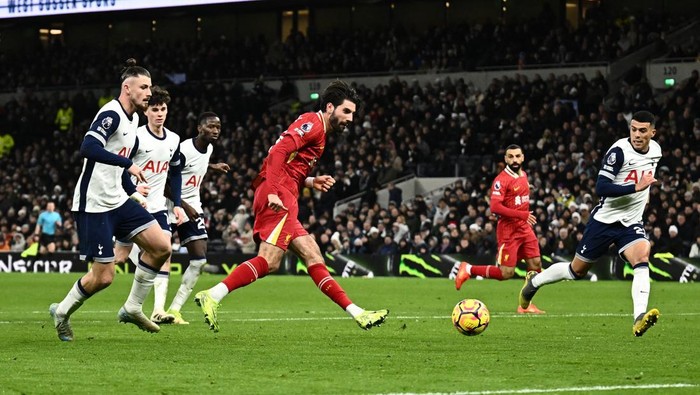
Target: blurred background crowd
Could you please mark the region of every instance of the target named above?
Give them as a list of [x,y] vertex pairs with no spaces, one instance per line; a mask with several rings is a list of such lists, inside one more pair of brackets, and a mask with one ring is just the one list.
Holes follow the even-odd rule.
[[[365,102],[353,125],[339,135],[329,135],[326,149],[314,172],[333,175],[338,183],[325,195],[305,190],[300,198],[300,219],[325,252],[380,254],[423,253],[482,255],[496,254],[495,217],[489,211],[489,187],[503,167],[504,147],[514,143],[523,146],[531,189],[530,206],[538,220],[536,230],[543,255],[571,255],[598,200],[594,187],[602,156],[613,142],[628,135],[628,122],[632,113],[643,108],[657,115],[657,140],[664,151],[645,217],[653,252],[669,252],[677,256],[700,256],[700,237],[700,83],[697,71],[670,89],[656,92],[637,69],[613,90],[602,73],[588,79],[583,73],[502,76],[481,90],[462,78],[438,77],[422,84],[408,76],[397,76],[376,87],[354,84]],[[645,11],[632,17],[593,12],[579,28],[556,27],[547,12],[524,23],[463,24],[419,31],[396,27],[380,31],[358,29],[352,33],[319,34],[295,32],[282,42],[268,42],[261,37],[225,38],[206,42],[122,43],[101,54],[98,49],[55,43],[37,50],[0,54],[0,89],[13,92],[0,108],[0,250],[24,251],[33,240],[38,217],[51,200],[64,222],[58,230],[58,251],[77,251],[77,237],[70,210],[74,188],[83,163],[78,147],[98,108],[116,95],[115,77],[124,59],[134,56],[153,73],[154,84],[166,86],[173,97],[166,126],[184,139],[196,136],[196,115],[210,109],[221,116],[223,129],[211,161],[228,163],[232,170],[226,175],[207,174],[201,193],[211,250],[254,253],[251,181],[256,175],[269,147],[300,112],[310,108],[286,81],[278,90],[268,86],[265,78],[323,74],[343,77],[351,73],[386,73],[398,70],[431,71],[468,71],[482,66],[564,64],[585,61],[613,61],[649,43],[662,42],[666,33],[688,22],[685,18],[672,18]],[[396,183],[407,175],[455,178],[451,184],[428,194],[408,196]],[[667,57],[697,57],[700,49],[696,36],[683,44],[666,47]],[[94,89],[38,94],[43,88],[85,85],[110,87],[97,94]],[[335,201],[362,193],[360,200],[334,213]],[[255,77],[253,89],[244,89],[239,77]],[[389,204],[379,204],[377,191],[388,190]],[[187,73],[187,81],[173,82],[173,75]],[[176,236],[172,249],[182,249]]]

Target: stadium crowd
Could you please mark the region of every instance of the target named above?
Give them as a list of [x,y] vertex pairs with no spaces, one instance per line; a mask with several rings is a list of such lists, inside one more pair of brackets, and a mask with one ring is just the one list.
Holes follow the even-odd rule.
[[[266,76],[337,75],[352,73],[373,73],[403,70],[436,71],[464,71],[489,66],[518,66],[613,61],[645,45],[663,41],[664,34],[687,23],[685,18],[670,18],[662,13],[644,10],[612,16],[602,8],[589,10],[586,18],[579,27],[559,26],[552,11],[545,7],[538,17],[523,21],[511,22],[467,23],[422,31],[401,27],[380,30],[356,29],[350,35],[342,31],[303,34],[294,31],[283,41],[270,41],[261,36],[244,36],[231,39],[223,36],[206,41],[157,38],[158,45],[152,45],[155,38],[139,42],[134,40],[113,43],[107,50],[100,46],[67,46],[59,40],[52,40],[49,45],[26,45],[22,51],[5,53],[0,58],[0,89],[109,85],[117,71],[115,67],[123,59],[134,57],[150,70],[156,80],[190,81],[256,78],[261,74]],[[697,51],[697,46],[687,45],[673,51]],[[81,73],[67,73],[66,70],[81,70]]]
[[[423,85],[395,78],[390,83],[373,89],[357,86],[367,104],[354,125],[341,135],[329,136],[327,149],[317,167],[318,174],[333,174],[338,182],[331,192],[319,196],[305,190],[300,207],[300,217],[325,251],[379,254],[411,252],[495,254],[495,221],[488,209],[488,192],[491,181],[502,168],[503,147],[514,142],[523,146],[532,189],[531,207],[538,218],[537,230],[543,254],[570,254],[597,200],[594,189],[600,158],[611,142],[628,134],[626,115],[642,107],[659,115],[657,138],[665,153],[657,175],[659,183],[652,187],[647,226],[654,250],[687,257],[700,234],[700,159],[696,153],[700,143],[700,114],[698,106],[698,73],[657,102],[643,81],[616,94],[622,110],[610,113],[600,104],[607,88],[602,75],[588,80],[582,75],[528,79],[523,76],[497,79],[483,92],[462,81],[441,80]],[[58,250],[75,250],[77,239],[69,208],[81,161],[77,148],[90,121],[87,102],[80,93],[70,99],[74,106],[74,128],[61,132],[56,114],[66,100],[54,99],[39,100],[30,95],[19,96],[4,107],[1,130],[11,130],[19,143],[0,159],[0,230],[5,237],[4,249],[24,250],[36,225],[37,216],[48,201],[54,201],[64,220]],[[230,109],[247,96],[234,86],[203,90],[196,87],[174,87],[168,126],[186,138],[195,135],[195,109],[212,109],[222,114],[224,130],[212,160],[230,163],[232,170],[228,175],[207,177],[202,192],[210,241],[226,250],[252,252],[255,248],[250,236],[252,191],[248,187],[266,151],[296,114],[289,111],[273,112],[250,109],[248,114],[235,115]],[[436,196],[405,197],[390,181],[419,170],[428,176],[451,176],[456,169],[449,163],[468,163],[473,156],[481,163]],[[363,190],[362,202],[333,217],[334,202]],[[376,190],[389,182],[391,203],[385,208],[377,205]],[[263,92],[256,99],[264,102]]]

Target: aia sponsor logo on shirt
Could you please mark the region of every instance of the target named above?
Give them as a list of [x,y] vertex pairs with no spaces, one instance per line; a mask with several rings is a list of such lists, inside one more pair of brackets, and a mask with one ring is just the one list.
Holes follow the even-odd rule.
[[149,160],[143,168],[143,171],[149,171],[153,173],[160,173],[167,172],[169,168],[169,162],[157,161]]

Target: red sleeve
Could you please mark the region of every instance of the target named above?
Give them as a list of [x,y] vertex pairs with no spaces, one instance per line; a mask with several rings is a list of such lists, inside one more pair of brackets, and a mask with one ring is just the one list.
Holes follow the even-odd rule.
[[517,210],[505,207],[502,203],[502,198],[498,199],[492,199],[490,204],[491,212],[498,215],[505,217],[517,218],[523,220],[527,220],[529,216],[529,212],[525,211]]
[[270,187],[275,194],[278,194],[279,188],[283,173],[283,167],[287,159],[291,153],[297,150],[295,140],[284,135],[288,132],[284,132],[282,137],[270,150],[267,158],[266,173],[265,177]]
[[278,193],[279,186],[283,177],[284,169],[292,153],[302,150],[304,147],[317,140],[319,135],[323,136],[323,125],[316,113],[306,113],[298,117],[281,136],[279,140],[272,146],[268,154],[267,160],[266,179],[274,193]]
[[510,208],[503,206],[503,200],[505,199],[505,195],[512,181],[508,178],[504,178],[500,175],[495,179],[491,189],[492,194],[491,195],[490,208],[492,213],[504,217],[517,218],[526,221],[529,215],[529,212]]

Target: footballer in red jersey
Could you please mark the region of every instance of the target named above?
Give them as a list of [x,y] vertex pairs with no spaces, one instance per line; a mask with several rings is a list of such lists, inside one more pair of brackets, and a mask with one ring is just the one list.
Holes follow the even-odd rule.
[[221,300],[229,293],[238,288],[248,285],[278,268],[286,250],[291,249],[307,266],[309,275],[322,292],[355,319],[358,325],[363,329],[379,326],[387,318],[388,310],[369,311],[361,308],[352,302],[341,287],[329,274],[319,247],[315,240],[303,227],[297,217],[299,190],[304,186],[325,192],[334,185],[335,181],[331,175],[308,176],[324,151],[327,133],[341,132],[352,122],[360,100],[355,90],[342,81],[337,80],[330,83],[321,96],[321,107],[319,111],[303,114],[289,126],[271,148],[263,163],[260,173],[253,182],[255,192],[253,206],[255,219],[253,235],[259,243],[259,251],[256,257],[240,264],[220,283],[209,289],[198,293],[194,300],[202,309],[211,330],[218,331],[217,311]]
[[[541,272],[541,262],[538,241],[533,229],[536,219],[529,209],[529,197],[530,193],[527,175],[522,169],[524,155],[520,145],[511,145],[506,148],[505,157],[506,168],[494,179],[491,189],[491,195],[490,208],[492,213],[498,216],[497,233],[498,248],[496,265],[485,266],[481,265],[473,266],[466,262],[462,262],[455,278],[455,285],[458,291],[464,282],[472,276],[479,276],[501,280],[512,278],[518,261],[525,259],[529,271]],[[545,313],[531,303],[527,308],[518,307],[517,312],[538,314]]]

